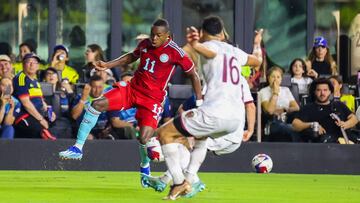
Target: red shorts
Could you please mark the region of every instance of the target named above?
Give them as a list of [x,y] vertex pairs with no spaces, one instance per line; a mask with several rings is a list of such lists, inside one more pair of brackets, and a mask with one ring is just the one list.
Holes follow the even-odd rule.
[[156,130],[159,121],[161,117],[161,114],[163,110],[163,101],[158,101],[143,94],[131,88],[130,83],[119,82],[115,84],[113,89],[105,93],[104,95],[107,99],[109,104],[108,111],[119,110],[125,110],[134,107],[137,109],[135,117],[137,119],[139,127],[145,126],[149,126]]

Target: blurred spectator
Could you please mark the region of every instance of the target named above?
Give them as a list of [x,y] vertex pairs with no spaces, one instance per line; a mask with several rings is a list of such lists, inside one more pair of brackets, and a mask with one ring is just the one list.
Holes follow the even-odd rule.
[[83,73],[82,82],[88,83],[90,76],[91,78],[90,73],[93,69],[94,71],[94,67],[93,63],[97,61],[105,61],[104,53],[102,49],[99,45],[95,44],[90,44],[89,46],[88,44],[85,54],[85,59],[86,63],[85,66],[82,67],[82,75]]
[[352,112],[355,112],[355,97],[352,95],[351,95],[349,91],[344,91],[344,93],[342,93],[346,86],[343,86],[343,82],[340,76],[332,76],[328,78],[332,84],[334,88],[334,90],[333,97],[334,101],[340,101],[344,103]]
[[112,86],[115,82],[115,77],[114,79],[113,74],[111,70],[110,69],[106,69],[105,71],[96,70],[94,69],[90,72],[90,76],[97,75],[99,75],[103,80],[108,85]]
[[11,45],[7,42],[0,42],[0,55],[6,55],[10,57],[12,63],[13,62],[15,61],[15,55],[13,54]]
[[69,52],[68,48],[63,45],[57,45],[54,47],[53,54],[51,60],[51,64],[47,67],[52,67],[61,72],[61,80],[66,79],[72,84],[76,84],[77,80],[79,79],[79,75],[75,69],[67,65],[69,61]]
[[[19,54],[16,58],[16,62],[14,63],[13,64],[15,75],[22,71],[23,69],[22,61],[24,56],[29,53],[36,53],[37,45],[35,40],[31,39],[27,39],[27,40],[19,45]],[[45,68],[43,64],[41,62],[39,68],[42,69],[44,69]]]
[[145,34],[140,34],[138,35],[137,35],[135,39],[137,40],[137,43],[140,43],[142,40],[150,38],[149,37],[149,35]]
[[266,80],[265,76],[268,68],[268,59],[267,54],[264,43],[265,42],[261,41],[262,58],[263,60],[261,65],[256,67],[251,68],[251,72],[250,77],[247,78],[250,89],[257,90],[263,78],[263,81],[267,81]]
[[330,53],[330,51],[328,47],[327,41],[324,37],[320,36],[315,38],[314,42],[313,47],[308,57],[308,61],[306,61],[308,76],[315,78],[320,77],[320,75],[337,75],[338,73],[337,67],[335,62]]
[[53,91],[59,93],[60,101],[60,107],[61,115],[67,117],[69,114],[69,104],[72,99],[74,95],[73,89],[72,88],[68,80],[64,79],[64,80],[60,82],[59,79],[59,75],[56,69],[51,67],[50,67],[45,70],[45,76],[43,81],[49,83],[53,85]]
[[343,83],[341,78],[337,76],[333,76],[329,77],[329,79],[333,87],[333,100],[336,101],[340,101],[341,95],[341,90]]
[[[296,131],[301,132],[304,139],[312,142],[316,142],[333,143],[338,141],[338,138],[342,136],[341,128],[346,130],[351,128],[355,126],[358,122],[357,118],[342,102],[330,100],[331,94],[335,91],[331,83],[328,79],[322,78],[318,79],[314,80],[310,87],[309,92],[313,95],[314,101],[304,106],[296,115],[292,123],[293,126]],[[337,120],[331,117],[332,113],[336,114],[341,120]]]
[[299,135],[295,132],[293,130],[290,124],[287,123],[286,117],[291,113],[299,110],[299,107],[292,94],[289,89],[290,88],[280,86],[282,80],[283,72],[281,68],[275,66],[270,68],[267,74],[267,80],[269,85],[264,88],[260,90],[258,99],[264,112],[264,117],[266,121],[265,131],[265,135],[269,135],[269,141],[300,141]]
[[5,77],[13,79],[12,78],[14,77],[13,68],[12,66],[10,57],[6,55],[0,55],[0,79]]
[[290,70],[291,78],[291,83],[294,83],[298,85],[299,90],[299,94],[308,94],[308,88],[312,81],[312,79],[311,78],[307,76],[306,66],[305,61],[299,58],[296,58],[291,62],[289,72]]
[[14,97],[12,96],[13,90],[13,88],[12,79],[4,77],[0,79],[0,89],[1,93],[0,102],[1,100],[0,109],[0,122],[1,126],[0,131],[0,135],[2,139],[13,139],[14,137],[14,129],[13,125],[16,117],[17,117],[20,112],[21,106],[20,102]]
[[[124,139],[135,138],[138,130],[137,123],[135,116],[137,109],[135,108],[131,108],[129,109],[120,111],[119,113],[119,117],[115,118],[111,118],[117,121],[117,125],[113,127],[116,127],[115,132],[120,139]],[[123,72],[120,77],[121,81],[123,81],[127,83],[130,82],[134,75],[133,72],[127,71],[129,72]]]
[[[105,87],[105,83],[101,77],[97,75],[95,75],[90,78],[89,84],[86,84],[81,95],[78,95],[73,104],[73,107],[71,111],[71,117],[76,121],[79,126],[85,113],[85,109],[86,105],[90,105],[92,101],[102,97],[103,93],[106,93]],[[88,137],[88,139],[95,139],[93,138],[102,139],[114,139],[112,135],[109,133],[111,129],[111,124],[114,124],[114,126],[117,126],[116,120],[111,118],[118,117],[119,113],[118,111],[110,111],[108,112],[104,112],[100,114],[98,121]],[[110,121],[115,122],[111,123]]]
[[78,25],[74,25],[69,35],[70,46],[69,47],[70,51],[69,54],[69,58],[71,58],[70,65],[75,68],[78,72],[81,72],[81,69],[84,64],[84,60],[83,53],[86,43],[86,39],[84,30]]
[[[55,122],[56,116],[54,112],[51,113],[46,111],[48,110],[47,105],[43,98],[43,94],[39,83],[37,79],[36,72],[38,71],[40,59],[37,55],[33,53],[29,53],[24,56],[23,63],[24,70],[14,77],[13,81],[14,85],[14,96],[18,98],[22,105],[21,111],[15,121],[15,137],[20,138],[38,138],[42,137],[45,139],[55,139],[48,133],[49,123],[47,122]],[[47,119],[46,121],[45,116]]]
[[123,81],[126,82],[131,82],[129,81],[133,78],[134,74],[133,72],[129,71],[125,72],[122,73],[120,78],[122,82]]

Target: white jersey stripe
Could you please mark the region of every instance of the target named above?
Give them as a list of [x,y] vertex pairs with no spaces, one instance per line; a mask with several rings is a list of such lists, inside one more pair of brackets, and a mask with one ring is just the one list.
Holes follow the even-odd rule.
[[168,83],[171,77],[173,72],[175,69],[175,65],[173,65],[171,72],[169,74],[165,84],[163,90],[166,90],[167,86]]
[[184,57],[185,53],[181,48],[177,46],[175,42],[171,41],[168,45],[175,49],[180,55],[182,57]]

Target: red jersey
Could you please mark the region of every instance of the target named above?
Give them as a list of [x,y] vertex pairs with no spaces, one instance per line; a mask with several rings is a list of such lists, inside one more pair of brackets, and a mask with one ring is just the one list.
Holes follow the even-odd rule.
[[161,46],[157,48],[153,47],[149,39],[145,39],[139,43],[137,47],[133,52],[136,57],[140,57],[140,63],[135,73],[133,78],[130,83],[131,87],[136,90],[156,100],[163,101],[164,97],[166,93],[167,84],[174,73],[177,66],[181,67],[183,71],[188,72],[193,69],[193,63],[190,59],[185,53],[174,41],[170,40]]

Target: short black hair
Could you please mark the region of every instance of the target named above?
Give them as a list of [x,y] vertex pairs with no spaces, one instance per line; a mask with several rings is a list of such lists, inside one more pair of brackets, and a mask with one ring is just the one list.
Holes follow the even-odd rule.
[[96,74],[94,74],[94,75],[90,77],[89,81],[89,85],[90,84],[95,81],[103,81],[102,77]]
[[167,20],[162,18],[160,18],[156,20],[152,25],[153,26],[160,26],[165,27],[168,32],[170,30],[170,28],[169,24]]
[[224,25],[224,24],[221,18],[220,17],[211,15],[211,16],[206,17],[203,21],[202,26],[202,30],[206,32],[211,35],[216,35],[221,33],[222,31],[223,33]]
[[316,95],[315,97],[315,92],[318,85],[323,84],[329,85],[328,86],[332,94],[334,92],[334,88],[330,80],[326,78],[318,78],[314,80],[311,84],[309,90],[310,95],[310,99],[311,101],[315,101]]
[[125,71],[127,72],[123,72],[120,77],[120,79],[122,79],[127,76],[132,76],[130,77],[134,76],[134,73],[131,71]]
[[341,77],[337,75],[333,75],[328,78],[330,80],[331,79],[335,79],[339,84],[343,84],[343,81]]

